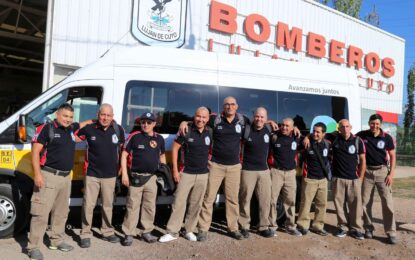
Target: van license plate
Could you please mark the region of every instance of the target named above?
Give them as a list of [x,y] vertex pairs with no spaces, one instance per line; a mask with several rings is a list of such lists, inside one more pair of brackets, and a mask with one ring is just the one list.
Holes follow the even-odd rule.
[[0,154],[0,162],[3,164],[8,164],[12,163],[12,151],[1,151]]

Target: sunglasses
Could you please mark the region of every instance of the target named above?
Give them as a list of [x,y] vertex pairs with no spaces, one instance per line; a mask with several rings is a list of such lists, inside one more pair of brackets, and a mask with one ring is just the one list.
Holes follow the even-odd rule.
[[150,125],[154,122],[153,121],[147,120],[143,120],[139,122],[144,125],[145,124]]

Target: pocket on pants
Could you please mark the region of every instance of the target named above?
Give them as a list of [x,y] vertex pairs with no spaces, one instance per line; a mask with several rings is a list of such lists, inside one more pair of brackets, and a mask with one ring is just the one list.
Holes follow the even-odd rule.
[[46,212],[46,203],[44,203],[40,201],[34,201],[32,200],[31,204],[31,208],[30,213],[35,216],[44,215]]
[[54,186],[48,185],[46,181],[44,186],[43,188],[39,189],[35,188],[35,190],[32,195],[31,202],[31,208],[30,213],[33,215],[41,215],[45,213],[47,209],[47,205],[48,203],[49,197],[53,195],[54,190]]

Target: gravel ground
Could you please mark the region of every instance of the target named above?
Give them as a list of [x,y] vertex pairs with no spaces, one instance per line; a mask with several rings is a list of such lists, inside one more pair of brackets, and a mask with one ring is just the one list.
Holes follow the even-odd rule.
[[[76,245],[80,228],[79,220],[80,216],[79,210],[71,213],[69,226],[72,226],[67,231],[68,241],[76,247],[72,252],[66,253],[48,250],[44,245],[41,249],[46,259],[151,259],[273,259],[279,257],[285,257],[289,259],[415,259],[415,234],[406,228],[415,226],[415,199],[395,198],[395,204],[399,244],[394,246],[385,244],[386,240],[381,223],[380,202],[375,202],[374,213],[376,230],[374,239],[359,241],[350,237],[342,238],[337,238],[332,235],[325,237],[310,233],[303,237],[293,237],[281,231],[277,232],[278,236],[273,238],[263,238],[253,233],[249,239],[242,241],[237,241],[227,236],[224,220],[224,209],[216,210],[211,231],[206,242],[191,242],[181,238],[173,242],[149,244],[136,239],[131,247],[124,247],[119,244],[113,244],[103,241],[96,236],[92,240],[92,247],[88,249],[82,249]],[[0,240],[0,259],[10,260],[27,259],[24,248],[27,244],[27,234],[15,238]],[[326,229],[331,233],[335,232],[336,220],[333,203],[329,201]],[[159,209],[158,213],[156,234],[160,235],[167,221],[169,214],[167,209]],[[114,221],[118,230],[123,216],[116,216]]]

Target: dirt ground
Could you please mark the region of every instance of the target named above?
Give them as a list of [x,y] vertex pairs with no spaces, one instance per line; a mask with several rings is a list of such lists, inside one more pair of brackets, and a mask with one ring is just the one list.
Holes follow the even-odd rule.
[[[76,247],[72,252],[67,253],[52,251],[43,246],[41,249],[46,259],[173,259],[274,259],[282,257],[290,259],[415,259],[415,234],[411,230],[415,225],[415,199],[395,197],[395,205],[399,245],[386,245],[386,239],[381,222],[380,201],[376,200],[374,208],[375,224],[375,239],[359,241],[350,237],[338,238],[331,235],[324,237],[311,233],[302,237],[295,237],[288,235],[282,231],[277,232],[278,236],[273,238],[263,238],[253,233],[248,240],[238,241],[226,236],[223,209],[216,210],[211,231],[206,242],[191,242],[182,238],[169,243],[163,243],[147,244],[137,239],[131,247],[124,247],[119,244],[111,244],[96,237],[92,238],[92,247],[88,249],[82,249],[76,245],[80,228],[79,220],[80,214],[73,211],[68,224],[75,226],[67,230],[68,241]],[[0,259],[10,260],[27,259],[24,248],[27,244],[27,235],[23,234],[17,238],[0,240]],[[326,229],[331,233],[335,232],[336,220],[333,203],[329,201]],[[164,228],[168,217],[168,210],[161,210],[157,212],[159,216],[156,222],[158,231],[163,231],[160,227]],[[119,229],[122,218],[116,217],[116,228]]]

